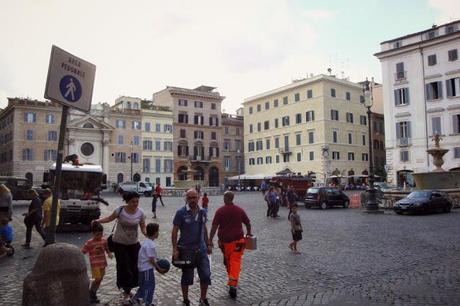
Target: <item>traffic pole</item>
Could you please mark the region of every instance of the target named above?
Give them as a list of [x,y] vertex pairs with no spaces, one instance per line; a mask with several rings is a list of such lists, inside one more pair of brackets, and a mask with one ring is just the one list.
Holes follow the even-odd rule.
[[68,111],[69,107],[65,105],[63,105],[61,118],[61,122],[59,134],[57,157],[55,171],[55,172],[52,203],[50,225],[47,228],[46,239],[45,241],[46,245],[51,244],[55,242],[56,223],[59,194],[61,183],[62,167],[64,144],[66,129]]

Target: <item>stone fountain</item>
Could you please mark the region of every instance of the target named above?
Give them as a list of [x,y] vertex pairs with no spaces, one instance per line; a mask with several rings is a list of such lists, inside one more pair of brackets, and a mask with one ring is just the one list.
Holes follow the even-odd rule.
[[438,134],[433,136],[432,142],[433,140],[435,142],[435,146],[427,151],[433,158],[433,164],[437,167],[432,172],[414,173],[413,175],[417,189],[456,189],[460,188],[460,171],[453,171],[447,172],[441,167],[444,163],[443,156],[450,150],[446,149],[442,149],[439,144],[442,139]]
[[187,180],[175,180],[175,188],[183,189],[187,189],[196,187],[197,185],[202,186],[204,186],[204,181],[200,180],[195,180],[194,181],[193,176],[196,171],[192,168],[192,164],[190,159],[187,165],[187,171],[186,169],[187,176]]

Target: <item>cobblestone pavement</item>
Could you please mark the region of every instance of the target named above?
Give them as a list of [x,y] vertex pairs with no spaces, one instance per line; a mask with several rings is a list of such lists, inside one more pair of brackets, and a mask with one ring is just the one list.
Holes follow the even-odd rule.
[[[266,219],[265,206],[260,193],[237,193],[236,202],[246,209],[253,223],[254,232],[258,237],[258,250],[245,252],[237,302],[228,298],[225,273],[220,252],[217,248],[212,256],[212,285],[209,291],[209,300],[212,305],[433,305],[460,305],[460,211],[455,209],[452,213],[421,216],[400,216],[387,211],[384,215],[365,215],[358,209],[333,209],[325,210],[299,208],[304,230],[304,238],[300,243],[301,255],[292,255],[286,246],[291,238],[286,208],[281,208],[279,219]],[[35,233],[32,240],[33,250],[24,250],[20,246],[24,239],[24,228],[20,215],[26,208],[26,203],[16,203],[14,221],[16,254],[13,258],[0,258],[0,305],[21,305],[22,281],[33,265],[42,243]],[[161,257],[171,258],[170,234],[173,214],[184,203],[182,198],[165,198],[166,207],[159,206],[157,210],[159,218],[154,221],[160,223],[159,252]],[[157,305],[180,305],[181,299],[179,280],[180,272],[174,268],[165,275],[157,275],[155,298]],[[108,271],[99,292],[103,305],[119,305],[120,294],[115,287],[115,262],[109,260]],[[59,233],[56,241],[71,243],[80,246],[89,238],[89,233]],[[122,201],[113,195],[108,197],[111,206],[102,208],[104,216]],[[210,197],[210,217],[222,202],[222,197]],[[196,283],[190,290],[192,305],[198,305],[199,287]],[[150,217],[150,198],[142,198],[141,205]],[[110,232],[113,224],[105,224],[106,235]]]

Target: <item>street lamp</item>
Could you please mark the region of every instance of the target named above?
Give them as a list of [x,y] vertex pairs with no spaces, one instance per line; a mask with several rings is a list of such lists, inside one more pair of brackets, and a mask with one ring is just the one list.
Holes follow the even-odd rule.
[[237,153],[237,160],[238,176],[238,188],[242,188],[240,186],[240,182],[241,166],[241,160],[240,151],[238,148]]
[[366,203],[366,207],[364,212],[371,213],[380,213],[379,207],[376,198],[376,191],[374,187],[374,174],[372,144],[371,119],[371,115],[372,113],[371,108],[373,105],[373,91],[374,79],[372,78],[370,83],[367,78],[363,84],[364,105],[367,109],[368,123],[368,131],[369,137],[368,141],[369,151],[369,187],[367,191],[368,195]]

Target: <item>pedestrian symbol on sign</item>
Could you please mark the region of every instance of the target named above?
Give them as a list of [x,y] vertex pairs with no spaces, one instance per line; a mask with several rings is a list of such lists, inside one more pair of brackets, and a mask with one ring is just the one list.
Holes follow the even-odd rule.
[[68,101],[70,102],[74,102],[78,101],[81,97],[82,93],[82,88],[80,83],[77,78],[74,77],[70,75],[66,75],[61,79],[60,84],[60,92],[63,97]]

